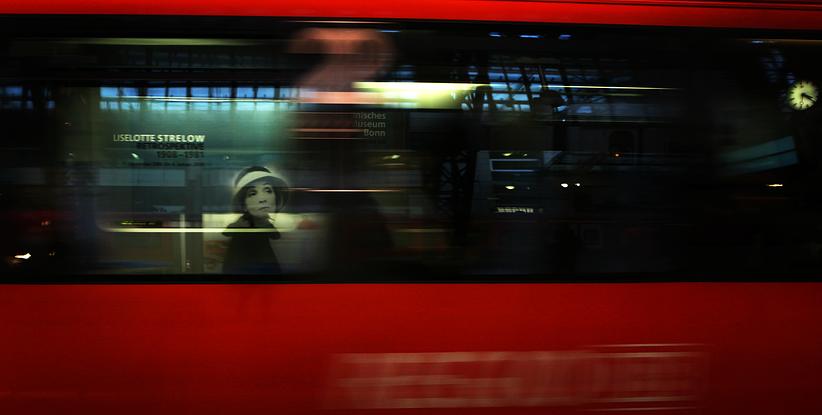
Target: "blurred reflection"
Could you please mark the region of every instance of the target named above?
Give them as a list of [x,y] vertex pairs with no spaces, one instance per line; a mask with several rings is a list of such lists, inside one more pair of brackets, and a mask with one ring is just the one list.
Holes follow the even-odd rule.
[[555,259],[556,269],[556,273],[561,274],[575,274],[578,252],[581,246],[581,242],[570,226],[567,222],[558,223],[555,233],[555,250],[556,254]]
[[328,229],[329,237],[328,249],[330,262],[329,269],[334,275],[349,276],[388,272],[393,244],[384,218],[375,199],[370,194],[363,192],[332,192],[326,194],[324,202],[328,209],[329,219]]
[[356,353],[335,355],[331,365],[326,403],[329,408],[367,410],[384,409],[506,408],[531,408],[550,406],[589,412],[669,412],[695,408],[704,397],[702,391],[707,374],[708,353],[704,344],[685,343],[673,344],[658,343],[654,344],[601,344],[582,349],[543,351],[468,351],[409,353]]
[[[459,278],[609,274],[692,275],[748,273],[818,273],[822,268],[821,118],[818,104],[796,112],[784,100],[799,74],[821,73],[819,63],[806,57],[818,54],[819,43],[714,42],[710,48],[692,48],[705,39],[651,32],[655,36],[592,28],[566,38],[534,29],[533,37],[487,35],[500,29],[415,25],[382,32],[379,24],[283,22],[255,41],[113,42],[91,42],[84,48],[66,47],[65,39],[9,40],[17,49],[31,52],[24,58],[0,51],[6,75],[0,89],[0,115],[6,134],[0,146],[3,163],[0,210],[5,237],[1,243],[4,273],[145,274],[257,274],[309,279]],[[113,80],[95,83],[67,82],[74,77]],[[85,62],[82,75],[72,62]]]

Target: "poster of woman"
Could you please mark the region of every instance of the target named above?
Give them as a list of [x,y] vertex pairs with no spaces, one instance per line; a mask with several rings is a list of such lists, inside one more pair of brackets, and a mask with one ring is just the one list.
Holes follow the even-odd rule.
[[281,235],[275,225],[276,214],[282,210],[288,200],[288,187],[285,181],[272,173],[269,169],[259,166],[252,166],[241,171],[235,180],[232,207],[235,212],[242,215],[228,226],[223,235],[229,238],[228,246],[223,263],[223,272],[232,273],[279,274],[281,270],[279,261],[275,253],[274,245]]

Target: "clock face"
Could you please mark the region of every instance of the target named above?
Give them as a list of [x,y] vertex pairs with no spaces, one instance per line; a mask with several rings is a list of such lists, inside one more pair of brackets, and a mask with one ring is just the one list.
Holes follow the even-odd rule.
[[819,90],[816,85],[809,81],[798,81],[789,87],[787,97],[789,106],[796,110],[805,110],[813,106],[817,101],[819,97]]

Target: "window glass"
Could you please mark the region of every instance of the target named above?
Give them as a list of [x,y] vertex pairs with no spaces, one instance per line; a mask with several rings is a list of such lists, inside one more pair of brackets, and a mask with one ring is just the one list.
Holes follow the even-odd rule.
[[27,38],[9,35],[1,64],[0,113],[5,127],[0,202],[3,211],[2,272],[6,277],[25,276],[125,278],[143,275],[177,280],[260,277],[275,280],[418,280],[596,278],[703,278],[762,275],[784,278],[822,271],[822,223],[819,186],[822,119],[818,103],[822,41],[810,35],[751,36],[737,33],[640,29],[424,24],[345,26],[284,23],[279,28],[259,28],[253,38],[186,38],[118,37]]

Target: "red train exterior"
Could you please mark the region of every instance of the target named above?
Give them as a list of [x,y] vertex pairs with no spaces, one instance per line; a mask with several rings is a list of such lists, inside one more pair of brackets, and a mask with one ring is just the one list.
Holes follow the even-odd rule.
[[3,333],[0,405],[5,413],[182,413],[407,413],[561,413],[612,412],[647,413],[803,413],[817,411],[822,339],[818,331],[820,290],[818,283],[654,283],[649,284],[265,285],[96,285],[4,286],[2,291]]
[[[822,283],[780,281],[780,275],[763,282],[693,282],[475,283],[211,284],[25,283],[0,284],[0,409],[2,414],[223,414],[413,414],[657,413],[662,414],[809,414],[822,412],[822,330]],[[805,2],[622,1],[398,1],[378,3],[363,1],[174,0],[154,2],[132,0],[110,1],[34,0],[0,4],[0,14],[251,16],[309,19],[354,19],[478,21],[807,31],[818,35],[822,29],[822,4]]]

